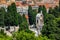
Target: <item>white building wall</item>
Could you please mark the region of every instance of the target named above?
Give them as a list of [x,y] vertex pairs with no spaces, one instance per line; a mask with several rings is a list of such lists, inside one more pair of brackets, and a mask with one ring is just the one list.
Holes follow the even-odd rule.
[[17,12],[21,14],[28,14],[28,7],[19,7],[21,6],[17,7]]
[[7,11],[7,5],[5,4],[0,4],[0,9],[1,7],[5,8],[6,13]]

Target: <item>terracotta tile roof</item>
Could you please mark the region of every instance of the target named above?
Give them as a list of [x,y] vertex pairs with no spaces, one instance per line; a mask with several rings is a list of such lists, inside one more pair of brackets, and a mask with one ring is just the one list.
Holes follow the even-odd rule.
[[22,7],[29,6],[26,4],[21,3],[23,2],[15,2],[17,7],[19,6]]
[[[55,4],[50,4],[48,3],[48,4],[43,2],[45,1],[43,0],[39,2],[37,1],[39,0],[33,0],[35,1],[31,0],[26,0],[26,2],[32,1],[32,3],[30,4],[22,4],[22,2],[18,1],[15,2],[14,0],[15,4],[16,2],[16,6],[22,6],[20,7],[24,6],[28,6],[29,5],[34,6],[36,2],[37,5],[45,5],[47,7],[45,8],[52,7],[52,5],[54,6],[58,5],[59,1],[60,0],[54,0],[54,2],[53,3]],[[10,5],[12,3],[10,2],[6,2],[6,0],[0,0],[1,1],[0,4],[5,4]],[[46,1],[48,2],[48,0]],[[10,1],[11,1],[12,0],[10,0]],[[34,4],[34,2],[35,2],[35,3]]]

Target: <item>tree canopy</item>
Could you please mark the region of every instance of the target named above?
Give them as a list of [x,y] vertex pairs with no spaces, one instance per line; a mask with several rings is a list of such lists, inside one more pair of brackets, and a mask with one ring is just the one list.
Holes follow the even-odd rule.
[[14,35],[16,39],[17,40],[49,40],[45,35],[44,37],[42,36],[37,37],[33,34],[35,33],[28,33],[24,31],[21,31],[14,34]]

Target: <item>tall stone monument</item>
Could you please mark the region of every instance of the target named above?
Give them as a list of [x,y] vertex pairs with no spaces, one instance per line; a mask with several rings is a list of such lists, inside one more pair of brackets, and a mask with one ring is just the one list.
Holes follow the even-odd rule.
[[44,24],[43,17],[42,10],[40,14],[39,12],[36,16],[36,24],[38,35],[41,34],[41,31]]

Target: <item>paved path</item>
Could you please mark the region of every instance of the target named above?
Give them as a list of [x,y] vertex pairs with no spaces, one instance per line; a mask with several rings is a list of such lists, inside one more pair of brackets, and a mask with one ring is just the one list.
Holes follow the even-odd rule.
[[[38,33],[37,28],[28,28],[35,33],[35,36],[38,36],[39,32]],[[29,25],[29,27],[30,27],[30,26]],[[40,31],[40,30],[39,29],[39,31]],[[40,34],[41,34],[41,33],[40,32]]]
[[5,32],[8,36],[12,36],[12,34],[10,32],[6,31]]

